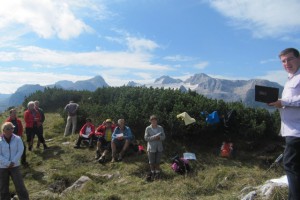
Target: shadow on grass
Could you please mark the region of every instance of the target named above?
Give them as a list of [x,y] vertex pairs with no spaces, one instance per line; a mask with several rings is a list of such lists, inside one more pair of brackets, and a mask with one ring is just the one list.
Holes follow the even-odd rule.
[[57,158],[64,154],[66,152],[59,146],[56,145],[54,146],[47,147],[49,148],[45,150],[35,150],[34,153],[39,156],[42,157],[43,160],[47,160],[51,158]]

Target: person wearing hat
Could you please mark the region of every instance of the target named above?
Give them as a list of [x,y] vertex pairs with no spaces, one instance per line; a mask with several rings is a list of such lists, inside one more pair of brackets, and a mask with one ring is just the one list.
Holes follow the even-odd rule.
[[9,185],[10,176],[15,186],[15,190],[18,196],[18,199],[29,200],[29,195],[24,183],[20,169],[20,159],[24,150],[24,146],[21,138],[13,133],[15,127],[14,127],[13,123],[9,122],[5,122],[1,127],[2,133],[0,140],[0,199],[10,199]]
[[[100,162],[104,162],[108,153],[111,149],[112,132],[113,134],[115,127],[115,126],[111,119],[107,119],[96,129],[95,134],[95,136],[97,140],[97,146],[95,159],[96,159]],[[101,155],[101,149],[103,149],[104,150]]]

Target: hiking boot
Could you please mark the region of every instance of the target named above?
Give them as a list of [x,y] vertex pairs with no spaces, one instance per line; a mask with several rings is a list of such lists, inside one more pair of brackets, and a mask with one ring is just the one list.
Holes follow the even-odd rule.
[[40,148],[40,142],[38,140],[36,148]]
[[154,175],[152,172],[149,172],[146,177],[146,181],[151,182],[149,181],[153,181]]
[[161,178],[161,173],[160,172],[156,172],[154,175],[153,179],[156,180],[162,179]]
[[117,159],[118,162],[121,162],[123,159],[121,155],[119,155],[119,157]]
[[75,149],[79,149],[81,147],[79,145],[75,145],[74,147]]
[[106,161],[106,160],[105,156],[101,156],[98,161],[100,163],[105,163]]
[[43,146],[44,150],[46,150],[50,148],[45,144],[43,144]]
[[99,159],[101,155],[99,150],[96,151],[95,159],[98,160]]

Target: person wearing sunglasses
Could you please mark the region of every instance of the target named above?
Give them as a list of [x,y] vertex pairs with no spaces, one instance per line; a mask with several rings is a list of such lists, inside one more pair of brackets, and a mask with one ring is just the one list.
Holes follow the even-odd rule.
[[24,183],[20,169],[20,161],[24,148],[23,143],[20,137],[14,134],[13,133],[14,129],[14,125],[10,122],[6,122],[1,126],[2,134],[0,140],[0,199],[10,199],[9,183],[10,176],[14,184],[16,192],[20,200],[29,200],[29,195]]

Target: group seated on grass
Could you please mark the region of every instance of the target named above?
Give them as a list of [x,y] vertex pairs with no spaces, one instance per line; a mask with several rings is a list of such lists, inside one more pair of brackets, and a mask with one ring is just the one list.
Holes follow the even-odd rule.
[[[114,124],[111,119],[106,119],[101,125],[96,128],[93,124],[91,119],[87,118],[85,123],[81,129],[76,143],[74,148],[80,148],[81,142],[84,141],[88,141],[89,148],[93,148],[96,142],[96,154],[95,159],[102,163],[106,162],[108,157],[109,152],[111,152],[111,158],[112,156],[111,162],[122,161],[125,154],[129,149],[135,147],[133,144],[134,137],[129,127],[125,125],[125,119],[119,119],[117,125]],[[135,150],[139,148],[134,148]]]

